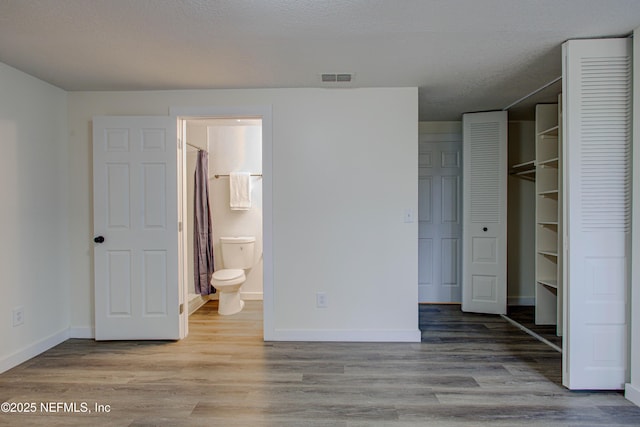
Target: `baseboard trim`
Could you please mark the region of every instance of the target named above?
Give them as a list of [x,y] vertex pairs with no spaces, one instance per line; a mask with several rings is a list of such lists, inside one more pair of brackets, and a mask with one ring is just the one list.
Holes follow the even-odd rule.
[[88,327],[69,327],[69,338],[86,339],[95,339],[95,331],[93,327],[86,326]]
[[0,374],[19,365],[38,355],[63,342],[69,338],[69,329],[65,327],[65,329],[55,333],[11,354],[0,360]]
[[[240,291],[240,295],[242,300],[257,300],[262,301],[264,300],[263,296],[263,292],[244,292]],[[214,293],[216,294],[210,294],[208,297],[209,300],[219,300],[219,293]]]
[[199,295],[195,297],[190,299],[188,305],[189,315],[193,314],[196,311],[200,308],[210,300],[207,296],[201,296]]
[[640,406],[640,388],[637,387],[629,383],[628,382],[625,386],[625,398],[635,404],[635,405]]
[[262,301],[263,299],[263,292],[242,292],[241,290],[240,294],[242,300],[258,300]]
[[534,306],[535,304],[535,297],[530,297],[510,296],[512,297],[507,297],[507,305],[510,306]]
[[421,342],[421,332],[419,329],[413,330],[310,330],[288,329],[275,329],[272,334],[266,334],[270,337],[265,336],[265,340],[270,341],[306,341],[329,342]]

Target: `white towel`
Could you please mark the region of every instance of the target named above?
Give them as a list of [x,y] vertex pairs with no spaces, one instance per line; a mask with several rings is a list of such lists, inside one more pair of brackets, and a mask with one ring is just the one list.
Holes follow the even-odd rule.
[[249,210],[251,207],[251,181],[249,172],[231,172],[229,176],[230,190],[230,208],[233,210]]

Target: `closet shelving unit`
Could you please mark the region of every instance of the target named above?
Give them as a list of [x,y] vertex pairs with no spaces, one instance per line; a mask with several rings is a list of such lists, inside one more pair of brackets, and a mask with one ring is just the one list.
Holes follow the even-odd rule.
[[511,166],[509,174],[535,182],[536,207],[535,218],[535,323],[541,325],[556,325],[556,335],[562,335],[562,239],[561,150],[562,122],[560,104],[561,106],[561,94],[557,104],[537,104],[535,114],[535,159]]
[[558,104],[538,104],[536,108],[536,170],[535,174],[536,188],[536,224],[535,245],[536,249],[535,272],[535,323],[542,325],[557,325],[557,334],[561,335],[562,316],[561,261],[562,238],[561,211],[562,202],[560,189],[561,169],[561,140],[560,117]]

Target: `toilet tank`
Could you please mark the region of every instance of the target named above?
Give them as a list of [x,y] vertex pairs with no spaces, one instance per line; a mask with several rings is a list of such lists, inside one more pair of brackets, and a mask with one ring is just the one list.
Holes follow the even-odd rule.
[[243,237],[220,237],[220,241],[222,253],[222,260],[225,269],[247,269],[252,267],[254,262],[255,244],[255,237],[251,236],[247,236]]

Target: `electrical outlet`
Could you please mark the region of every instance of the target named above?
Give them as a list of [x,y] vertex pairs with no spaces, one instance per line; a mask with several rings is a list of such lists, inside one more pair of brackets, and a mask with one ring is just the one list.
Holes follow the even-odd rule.
[[316,295],[316,304],[317,308],[326,308],[327,306],[327,301],[326,294],[323,292],[317,292]]
[[24,307],[20,306],[13,309],[12,314],[13,323],[13,327],[21,326],[24,322]]
[[407,223],[412,223],[414,222],[414,218],[413,209],[407,208],[405,208],[403,214],[404,222]]

